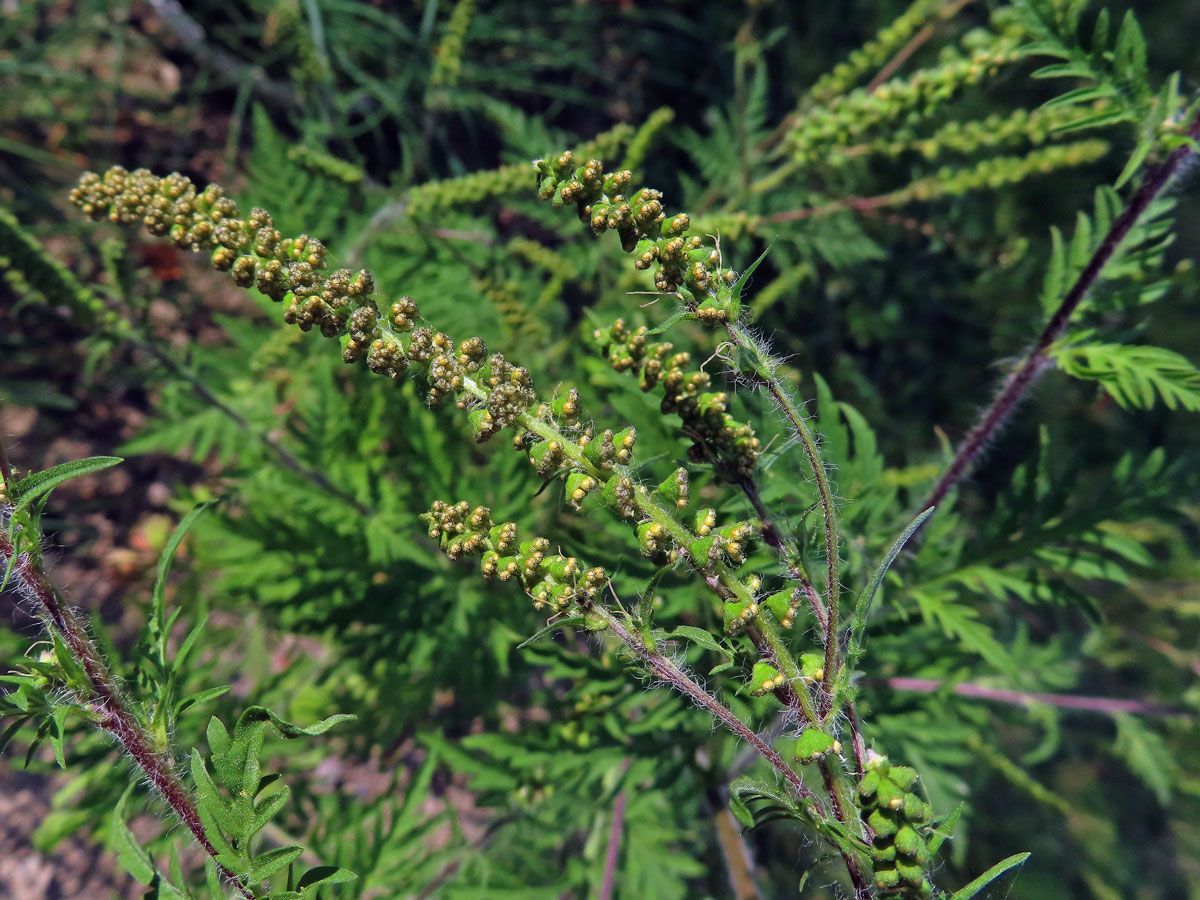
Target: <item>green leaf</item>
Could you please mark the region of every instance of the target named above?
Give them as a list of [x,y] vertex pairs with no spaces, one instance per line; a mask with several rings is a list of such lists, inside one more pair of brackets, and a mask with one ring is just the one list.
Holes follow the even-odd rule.
[[947,838],[951,836],[960,818],[964,808],[964,803],[960,802],[953,812],[941,823],[933,831],[927,842],[927,847],[930,854],[935,854]]
[[753,786],[753,782],[748,778],[744,777],[732,783],[729,789],[729,804],[730,810],[735,819],[746,828],[753,828],[755,824],[755,818],[753,812],[741,797],[741,788]]
[[156,870],[147,852],[135,839],[125,822],[125,806],[135,786],[130,785],[122,795],[110,817],[110,836],[115,848],[119,862],[124,869],[137,880],[149,886],[156,876]]
[[180,700],[175,707],[175,713],[178,714],[195,705],[203,703],[227,693],[231,690],[231,686],[218,686],[190,694]]
[[1079,343],[1080,336],[1052,351],[1052,355],[1061,370],[1078,379],[1096,381],[1123,408],[1151,409],[1159,397],[1169,410],[1178,407],[1188,411],[1200,411],[1200,370],[1179,353],[1160,347],[1103,343]]
[[300,879],[296,887],[301,891],[322,883],[329,884],[343,883],[354,880],[358,877],[355,873],[347,869],[335,866],[319,866],[308,870]]
[[874,597],[888,570],[907,542],[931,514],[935,511],[936,507],[930,507],[923,511],[911,522],[905,528],[893,543],[857,598],[851,624],[850,651],[848,655],[852,663],[861,650],[862,634],[865,628],[867,615]]
[[1138,172],[1150,151],[1154,148],[1154,142],[1143,138],[1134,149],[1126,165],[1114,183],[1114,187],[1119,189]]
[[1161,737],[1136,718],[1128,713],[1119,713],[1113,716],[1117,727],[1117,738],[1112,751],[1127,764],[1131,772],[1138,776],[1154,793],[1160,804],[1165,804],[1169,801],[1178,767],[1167,746]]
[[252,822],[249,827],[249,833],[253,835],[262,830],[270,820],[286,803],[290,796],[290,789],[284,785],[280,790],[266,798],[254,809]]
[[664,636],[668,638],[680,637],[728,657],[731,654],[729,650],[721,646],[708,631],[694,626],[680,625]]
[[660,334],[668,330],[679,322],[693,315],[689,309],[685,308],[676,312],[669,317],[657,326],[647,332],[648,335],[655,335]]
[[516,649],[522,649],[535,643],[552,633],[562,628],[569,627],[576,627],[584,625],[586,621],[585,617],[581,616],[569,616],[546,625],[533,635],[518,645]]
[[950,900],[969,900],[980,892],[983,888],[1008,871],[1021,865],[1031,857],[1031,852],[1022,852],[1009,857],[996,864],[958,891],[951,895]]
[[756,260],[741,273],[731,288],[732,297],[736,301],[740,300],[741,294],[749,280],[755,271],[765,259],[773,247],[773,242],[767,246]]
[[257,707],[251,707],[244,711],[239,719],[238,726],[239,731],[244,723],[263,722],[269,723],[282,737],[289,739],[299,738],[305,736],[316,736],[324,733],[343,721],[353,720],[355,716],[348,714],[336,714],[318,722],[306,728],[287,722],[268,709]]
[[265,852],[253,859],[249,875],[249,880],[254,882],[263,881],[289,865],[303,853],[303,847],[296,845],[290,845]]
[[206,501],[195,506],[181,519],[161,553],[157,565],[156,579],[152,590],[152,620],[161,629],[164,623],[165,586],[173,560],[186,534],[195,521],[214,501]]
[[107,468],[122,462],[123,458],[102,456],[67,462],[28,476],[11,485],[9,493],[16,501],[13,513],[14,518],[18,517],[37,499],[47,495],[57,486],[69,480]]

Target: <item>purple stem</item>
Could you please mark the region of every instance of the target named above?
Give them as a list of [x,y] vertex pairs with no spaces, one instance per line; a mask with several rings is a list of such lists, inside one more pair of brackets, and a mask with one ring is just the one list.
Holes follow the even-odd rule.
[[615,875],[619,857],[620,844],[626,803],[626,794],[624,790],[617,794],[614,803],[613,814],[605,862],[602,885],[600,891],[599,900],[611,900],[615,879]]
[[215,863],[219,873],[237,888],[243,897],[253,900],[254,895],[232,871],[217,861],[217,851],[207,836],[194,801],[175,773],[168,758],[154,749],[153,744],[140,721],[129,709],[93,642],[84,629],[62,602],[55,587],[27,552],[18,554],[7,534],[0,530],[0,568],[16,555],[12,575],[37,605],[45,622],[61,635],[65,644],[88,678],[93,696],[87,704],[97,713],[97,724],[116,739]]
[[[982,450],[993,436],[1007,421],[1027,391],[1052,364],[1047,349],[1064,334],[1070,320],[1108,262],[1153,201],[1178,173],[1195,148],[1190,143],[1175,149],[1164,163],[1147,172],[1139,188],[1113,223],[1087,264],[1065,296],[1036,343],[1019,368],[1007,378],[995,399],[959,446],[950,465],[920,509],[940,506],[947,493],[968,473]],[[1200,115],[1188,126],[1187,137],[1192,141],[1200,140]]]
[[[1037,702],[1062,708],[1109,714],[1124,713],[1139,715],[1188,716],[1188,712],[1179,708],[1137,700],[1040,692],[1027,692],[987,687],[970,683],[959,683],[950,686],[950,691],[956,695],[1020,705]],[[904,677],[894,677],[880,680],[865,679],[866,683],[878,683],[895,690],[931,693],[947,687],[946,683],[932,679]]]

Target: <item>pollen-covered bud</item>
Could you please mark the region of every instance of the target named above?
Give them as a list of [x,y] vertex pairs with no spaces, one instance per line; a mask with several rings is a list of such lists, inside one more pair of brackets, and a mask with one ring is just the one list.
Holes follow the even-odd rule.
[[726,602],[723,607],[724,630],[728,635],[733,636],[741,633],[754,619],[758,615],[759,607],[755,601],[738,601],[736,602]]
[[518,533],[518,526],[513,522],[506,522],[491,528],[489,534],[489,539],[495,549],[503,554],[511,554],[517,545]]
[[401,332],[411,331],[419,317],[419,310],[416,303],[406,296],[393,303],[389,310],[389,320],[392,327]]
[[636,490],[632,479],[619,475],[614,475],[606,482],[603,495],[606,503],[623,518],[634,518],[638,513],[638,508],[636,500]]
[[496,576],[500,581],[505,582],[509,581],[518,573],[520,566],[518,558],[510,556],[506,556],[496,560]]
[[394,341],[377,339],[371,342],[367,357],[367,365],[370,370],[378,374],[384,374],[397,379],[408,365],[408,361],[399,344]]
[[559,395],[552,401],[551,408],[554,414],[568,424],[572,425],[577,424],[581,409],[579,391],[572,386],[566,392]]
[[714,509],[710,508],[701,509],[696,515],[694,527],[695,533],[701,536],[706,536],[711,533],[716,522],[716,514]]
[[616,463],[620,465],[629,465],[633,458],[633,451],[637,436],[636,429],[631,426],[618,432],[614,437],[614,458]]
[[375,338],[378,319],[376,310],[368,305],[356,309],[351,313],[347,323],[350,335],[353,340],[360,343],[368,343]]
[[614,467],[616,459],[616,449],[614,443],[614,433],[612,429],[606,429],[601,434],[590,439],[584,447],[584,455],[593,465],[602,470],[610,470]]
[[688,474],[686,469],[681,467],[676,469],[674,473],[658,485],[654,492],[654,497],[679,509],[685,509],[688,505],[690,497],[690,490]]
[[461,342],[458,349],[458,365],[468,372],[475,372],[482,366],[487,356],[486,346],[482,338],[476,336]]
[[582,473],[573,473],[566,479],[566,495],[569,504],[577,510],[582,509],[583,502],[589,493],[597,489],[600,485],[597,479],[590,475]]
[[721,541],[715,536],[711,535],[706,537],[698,538],[690,542],[688,546],[688,554],[695,566],[702,570],[709,570],[721,559]]
[[645,555],[652,556],[668,551],[670,547],[670,541],[665,527],[656,522],[645,522],[638,526],[637,533],[638,543]]
[[750,681],[750,693],[754,696],[761,696],[782,687],[786,682],[785,677],[773,666],[763,661],[758,661],[753,668]]
[[801,672],[801,676],[806,680],[811,681],[819,681],[823,679],[824,675],[824,658],[820,654],[814,653],[802,653],[799,660]]
[[582,582],[581,594],[589,599],[593,598],[599,594],[607,584],[609,579],[605,570],[601,567],[595,567],[585,572]]
[[498,563],[501,557],[497,550],[486,551],[482,556],[480,565],[481,571],[485,578],[491,579],[497,576],[498,568]]
[[559,440],[551,440],[534,443],[528,451],[530,460],[541,478],[550,478],[562,465],[565,460],[564,446]]
[[560,555],[556,555],[545,558],[542,565],[545,571],[557,581],[565,581],[576,578],[580,571],[580,565],[578,559],[574,557],[564,557]]

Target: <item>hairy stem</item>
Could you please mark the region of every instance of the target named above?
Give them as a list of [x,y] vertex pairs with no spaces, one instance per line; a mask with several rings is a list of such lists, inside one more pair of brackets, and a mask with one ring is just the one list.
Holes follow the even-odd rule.
[[235,874],[217,860],[217,852],[206,833],[192,796],[176,775],[169,756],[154,749],[154,741],[130,707],[85,628],[68,609],[57,589],[40,566],[26,553],[18,553],[6,530],[0,529],[0,568],[4,568],[15,557],[12,570],[18,590],[34,603],[36,611],[47,626],[57,632],[88,679],[91,696],[78,699],[95,713],[97,724],[119,743],[199,844],[213,860],[220,875],[235,886],[243,897],[252,900],[254,894]]
[[746,724],[718,699],[687,675],[656,649],[647,648],[639,636],[634,636],[613,612],[600,605],[590,605],[588,609],[598,615],[634,656],[651,670],[656,676],[692,700],[737,736],[753,746],[804,801],[815,808],[818,814],[823,814],[824,810],[819,798],[773,748],[766,743]]
[[827,563],[826,610],[823,641],[825,656],[821,716],[826,719],[832,711],[832,688],[839,670],[840,662],[836,637],[839,623],[839,573],[840,557],[837,512],[827,473],[817,445],[817,440],[803,412],[774,370],[771,361],[745,325],[740,322],[726,324],[727,330],[735,345],[748,354],[755,375],[769,391],[802,447],[813,475],[824,522],[825,548]]
[[[1108,262],[1156,197],[1164,190],[1195,150],[1193,144],[1179,146],[1162,164],[1146,172],[1141,184],[1112,225],[1049,321],[1032,349],[1017,369],[1005,381],[996,397],[958,447],[950,464],[922,506],[922,510],[941,505],[948,492],[970,471],[982,450],[1009,419],[1024,396],[1045,371],[1053,365],[1048,350],[1063,335],[1071,319]],[[1187,136],[1192,141],[1200,140],[1200,114],[1189,125]]]

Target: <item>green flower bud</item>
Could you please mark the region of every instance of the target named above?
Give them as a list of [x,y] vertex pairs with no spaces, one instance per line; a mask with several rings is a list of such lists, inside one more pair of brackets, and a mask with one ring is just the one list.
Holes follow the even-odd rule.
[[800,589],[791,589],[774,593],[764,600],[764,604],[783,628],[790,628],[794,625],[796,613],[800,605]]
[[898,831],[900,827],[894,812],[882,808],[871,811],[867,818],[867,824],[878,838],[886,838],[894,836]]
[[750,693],[755,696],[761,696],[783,686],[785,682],[784,676],[770,664],[760,660],[755,665],[752,671],[750,682]]
[[911,791],[913,788],[918,778],[918,774],[914,768],[907,766],[893,766],[889,768],[888,777],[897,787],[904,791]]
[[810,727],[805,729],[799,736],[794,752],[795,757],[804,762],[810,762],[826,755],[831,752],[840,752],[840,743],[827,733],[819,729]]
[[867,769],[863,777],[859,782],[858,789],[859,796],[865,801],[867,801],[874,797],[878,789],[880,782],[880,776],[877,770],[871,769]]
[[921,855],[926,849],[926,844],[923,838],[908,823],[900,827],[895,837],[894,842],[897,851],[904,856],[912,858]]

